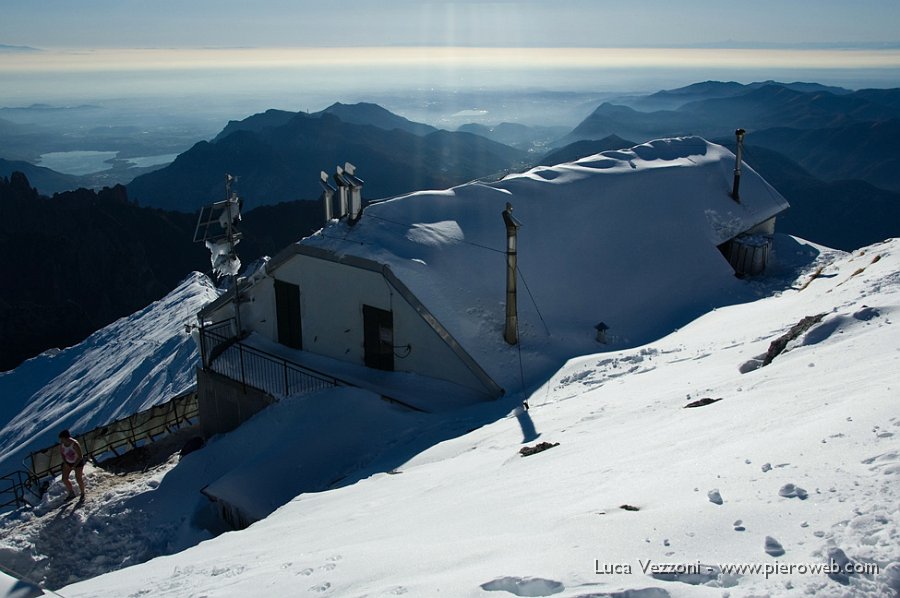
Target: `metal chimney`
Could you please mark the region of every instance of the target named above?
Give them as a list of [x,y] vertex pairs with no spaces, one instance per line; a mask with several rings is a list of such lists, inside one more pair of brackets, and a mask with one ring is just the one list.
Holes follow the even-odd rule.
[[743,139],[746,131],[740,127],[735,132],[737,142],[736,147],[736,163],[734,171],[734,175],[733,188],[731,196],[737,203],[740,203],[739,186],[740,188],[741,169],[743,146]]
[[364,181],[355,176],[355,166],[348,162],[344,166],[343,178],[350,184],[349,219],[349,224],[352,225],[356,223],[361,215],[362,208],[361,191]]
[[337,217],[342,219],[348,212],[348,193],[350,185],[344,175],[344,170],[339,166],[336,167],[336,172],[333,176],[334,180],[337,185],[339,200],[339,211]]
[[502,214],[506,229],[507,242],[506,246],[507,256],[506,297],[506,316],[504,334],[504,338],[507,343],[513,345],[518,344],[518,336],[516,275],[517,263],[517,231],[521,224],[512,214],[513,209],[511,203],[507,202],[506,207]]
[[326,224],[333,219],[333,197],[336,190],[328,181],[328,175],[323,170],[320,174],[320,183],[323,189],[323,196],[322,194],[325,222]]

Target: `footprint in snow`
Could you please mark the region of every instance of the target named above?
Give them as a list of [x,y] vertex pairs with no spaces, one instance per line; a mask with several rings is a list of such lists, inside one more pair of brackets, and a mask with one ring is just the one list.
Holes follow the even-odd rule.
[[782,545],[775,539],[770,536],[766,536],[765,541],[765,552],[771,556],[777,557],[785,554],[785,551]]
[[732,587],[737,584],[737,577],[729,575],[724,575],[718,566],[698,563],[685,567],[685,571],[669,572],[654,572],[649,575],[653,578],[664,581],[673,582],[678,582],[690,585],[716,587]]
[[861,463],[869,465],[876,463],[881,463],[893,461],[900,459],[900,452],[886,452],[864,460]]
[[833,547],[828,550],[828,562],[836,565],[838,570],[828,573],[828,577],[837,582],[843,585],[850,585],[850,574],[844,572],[853,571],[854,562],[849,558],[843,550],[837,547]]
[[808,497],[808,492],[804,489],[791,483],[788,483],[779,490],[779,495],[786,498],[793,498],[795,497],[804,500]]
[[558,581],[539,578],[506,577],[502,577],[480,585],[480,587],[486,591],[505,591],[521,597],[539,597],[548,596],[562,592],[565,588],[564,584]]

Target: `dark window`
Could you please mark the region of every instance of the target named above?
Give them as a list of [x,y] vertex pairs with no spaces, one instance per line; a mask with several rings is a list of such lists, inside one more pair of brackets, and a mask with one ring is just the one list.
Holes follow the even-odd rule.
[[394,367],[394,354],[393,323],[392,312],[366,305],[363,305],[364,331],[364,361],[366,366],[378,369],[392,371]]
[[286,346],[298,349],[302,349],[302,333],[300,303],[300,291],[299,286],[275,279],[274,284],[275,294],[278,342]]

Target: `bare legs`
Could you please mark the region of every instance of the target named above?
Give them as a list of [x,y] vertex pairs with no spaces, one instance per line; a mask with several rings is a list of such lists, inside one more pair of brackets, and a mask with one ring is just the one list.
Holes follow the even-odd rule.
[[72,471],[74,468],[76,481],[79,487],[81,496],[84,496],[85,489],[83,475],[83,463],[75,466],[65,462],[63,463],[62,478],[63,482],[67,489],[70,497],[74,497],[74,489],[69,478]]

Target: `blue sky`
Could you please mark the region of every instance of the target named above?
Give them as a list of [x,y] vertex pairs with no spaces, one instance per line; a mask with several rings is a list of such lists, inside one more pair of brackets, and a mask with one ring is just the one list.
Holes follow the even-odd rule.
[[900,42],[900,3],[896,0],[790,0],[747,0],[732,2],[720,0],[643,0],[639,3],[599,0],[507,0],[434,2],[411,0],[345,0],[333,3],[280,0],[159,0],[151,2],[144,0],[43,0],[4,3],[0,32],[0,44],[69,48],[152,47],[393,46],[424,45],[538,47],[703,46],[727,41],[765,44],[862,45]]

